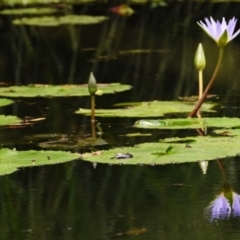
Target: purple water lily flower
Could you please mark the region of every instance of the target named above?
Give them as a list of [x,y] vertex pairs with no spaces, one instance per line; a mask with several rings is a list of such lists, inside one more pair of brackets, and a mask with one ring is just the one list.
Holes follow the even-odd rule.
[[222,23],[220,23],[217,19],[216,23],[212,17],[209,18],[211,19],[205,18],[205,23],[201,21],[197,22],[197,23],[211,38],[215,40],[219,47],[224,47],[226,44],[232,40],[240,33],[240,29],[234,33],[235,28],[237,21],[237,20],[234,16],[233,18],[229,20],[228,25],[224,17],[222,19]]

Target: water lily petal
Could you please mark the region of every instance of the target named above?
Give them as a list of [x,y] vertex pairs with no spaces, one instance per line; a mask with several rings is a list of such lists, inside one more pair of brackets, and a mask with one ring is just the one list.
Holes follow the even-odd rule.
[[[215,21],[214,20],[211,16],[209,19],[204,17],[205,23],[201,21],[197,22],[198,25],[212,38],[213,38],[218,45],[219,47],[223,47],[229,42],[233,39],[240,33],[240,29],[238,30],[234,33],[237,21],[237,18],[233,17],[234,18],[230,19],[228,23],[226,21],[224,17],[223,17],[221,23],[219,20]],[[225,31],[227,32],[227,36],[226,39],[220,41],[221,36],[222,36]]]

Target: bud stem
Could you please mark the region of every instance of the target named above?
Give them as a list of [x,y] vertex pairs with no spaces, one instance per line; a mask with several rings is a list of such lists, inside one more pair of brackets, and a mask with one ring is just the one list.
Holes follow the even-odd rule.
[[91,94],[91,122],[94,123],[95,123],[95,94]]
[[215,80],[218,74],[220,69],[223,56],[223,48],[219,48],[219,52],[218,61],[216,67],[212,76],[204,92],[201,97],[198,101],[191,113],[187,116],[190,117],[194,117],[199,110],[207,96],[207,95]]

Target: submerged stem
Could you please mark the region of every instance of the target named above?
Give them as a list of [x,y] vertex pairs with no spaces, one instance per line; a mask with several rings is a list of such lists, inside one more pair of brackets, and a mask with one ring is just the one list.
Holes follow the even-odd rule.
[[204,92],[201,97],[198,101],[191,113],[190,113],[188,117],[194,117],[199,110],[201,106],[206,98],[208,93],[214,82],[218,74],[220,69],[223,56],[223,48],[219,48],[219,52],[218,61],[215,69],[211,79],[210,80]]
[[221,171],[222,175],[224,179],[224,182],[227,182],[227,178],[225,170],[222,163],[220,159],[216,159]]

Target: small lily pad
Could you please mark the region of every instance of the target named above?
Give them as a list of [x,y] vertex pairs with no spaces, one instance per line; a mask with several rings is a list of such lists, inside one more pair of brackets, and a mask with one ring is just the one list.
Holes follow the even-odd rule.
[[65,16],[58,16],[60,17],[52,16],[37,17],[29,18],[21,18],[13,20],[13,24],[18,25],[28,25],[37,26],[52,27],[69,24],[75,24],[73,25],[80,24],[85,25],[101,23],[102,22],[108,20],[108,17],[104,16],[98,16],[78,15],[67,15]]
[[0,107],[9,105],[14,103],[14,101],[9,99],[4,98],[0,98]]
[[225,117],[221,118],[204,118],[200,119],[194,118],[187,118],[171,119],[151,120],[139,120],[135,122],[134,127],[140,128],[157,129],[191,129],[200,128],[207,129],[208,127],[229,128],[236,127],[240,127],[240,119],[238,118],[230,118]]
[[9,116],[4,115],[0,115],[0,126],[15,124],[20,123],[22,120],[19,118],[15,116],[7,115]]
[[75,160],[75,159],[79,158],[79,154],[61,151],[36,151],[32,150],[28,151],[21,151],[13,150],[6,148],[2,148],[4,149],[0,149],[0,175],[8,174],[13,172],[17,170],[21,167],[38,166],[52,164],[63,163],[69,161]]
[[[85,96],[89,96],[88,88],[86,84],[80,85],[50,85],[35,84],[31,85],[25,86],[20,86],[4,87],[0,88],[0,96],[17,97],[60,97]],[[130,89],[132,87],[129,85],[122,85],[118,83],[112,83],[108,84],[98,84],[98,88],[101,92],[101,94],[107,94],[125,91]]]
[[[169,113],[189,113],[193,108],[195,104],[195,103],[191,102],[171,101],[154,101],[150,102],[143,102],[138,104],[134,103],[136,105],[134,106],[128,106],[127,108],[109,109],[96,109],[96,113],[95,111],[96,116],[103,117],[155,117],[164,116],[164,114]],[[204,103],[202,106],[202,111],[209,112],[214,112],[213,107],[217,104],[211,103]],[[90,115],[92,110],[88,109],[84,109],[82,108],[75,112],[79,114]]]
[[57,12],[58,10],[55,8],[12,8],[10,9],[5,9],[1,11],[0,12],[1,15],[33,15],[48,14],[52,14]]
[[[174,138],[172,139],[167,139],[163,142],[145,143],[136,145],[133,147],[124,147],[106,150],[104,150],[99,154],[97,155],[93,153],[91,154],[87,153],[82,155],[82,159],[87,161],[100,163],[117,164],[167,164],[190,162],[196,162],[206,160],[214,160],[218,158],[222,159],[227,157],[239,155],[240,151],[239,144],[240,146],[240,137],[233,137],[229,139],[229,137],[212,137],[208,136],[204,137],[198,136],[200,137],[193,137],[185,139],[188,143],[183,142],[184,139]],[[129,159],[117,159],[113,157],[120,152],[122,152],[131,154],[133,157]]]

